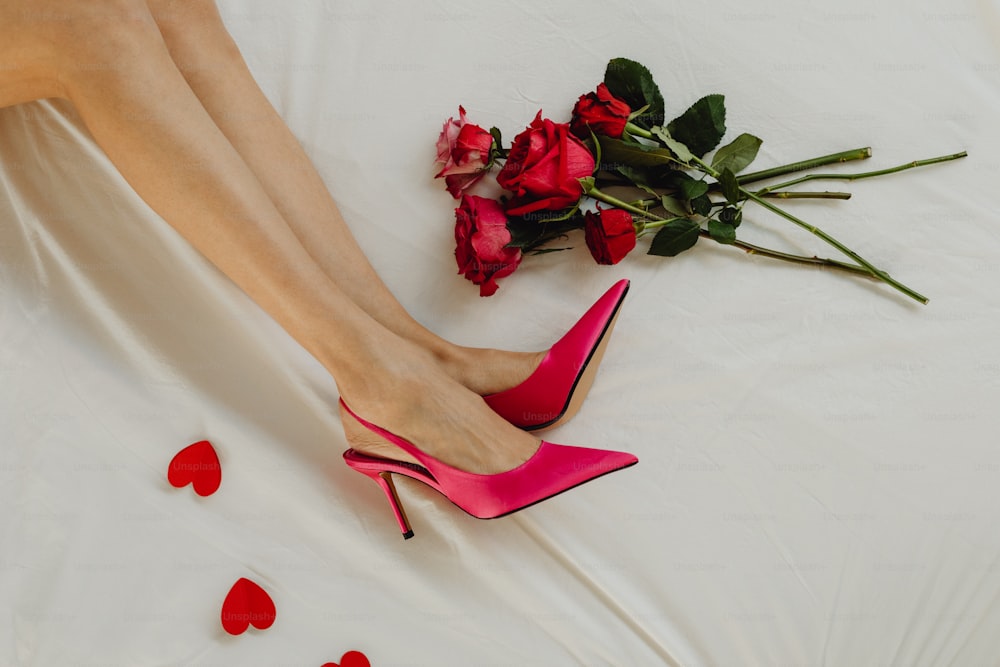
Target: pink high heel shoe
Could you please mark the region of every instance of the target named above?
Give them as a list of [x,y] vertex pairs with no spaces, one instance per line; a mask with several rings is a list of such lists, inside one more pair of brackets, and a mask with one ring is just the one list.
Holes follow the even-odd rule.
[[552,346],[535,372],[519,385],[507,390],[482,397],[491,408],[513,425],[528,431],[541,430],[557,426],[576,414],[591,386],[630,283],[623,279],[610,288],[559,341]]
[[404,475],[424,483],[442,494],[458,507],[474,517],[482,519],[498,518],[525,508],[604,475],[636,464],[639,459],[628,453],[560,445],[542,441],[541,446],[529,460],[509,471],[491,475],[476,474],[454,468],[425,453],[409,441],[359,417],[341,400],[342,416],[346,413],[371,432],[396,445],[419,461],[420,465],[412,463],[371,456],[349,449],[342,455],[348,466],[378,483],[388,499],[404,538],[412,538],[413,531],[398,497],[391,475]]

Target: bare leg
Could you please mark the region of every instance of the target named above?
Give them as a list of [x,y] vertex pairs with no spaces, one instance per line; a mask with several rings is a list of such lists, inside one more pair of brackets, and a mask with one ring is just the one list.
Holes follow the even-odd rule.
[[460,347],[440,338],[419,324],[403,309],[376,274],[350,232],[318,173],[297,141],[257,85],[219,15],[214,0],[147,0],[169,51],[190,86],[212,118],[247,163],[290,227],[323,270],[348,296],[385,327],[432,352],[450,375],[480,395],[509,388],[524,380],[541,362],[541,353],[516,353]]
[[0,2],[0,108],[44,98],[61,96],[64,92],[56,75],[56,59],[52,49],[45,44],[45,40],[50,38],[39,26],[44,26],[43,20],[47,17],[51,19],[53,12],[44,1],[40,0],[36,3]]
[[106,0],[84,3],[73,0],[45,0],[39,4],[56,5],[68,18],[36,29],[36,35],[56,56],[56,86],[73,102],[93,136],[137,193],[185,238],[238,285],[332,373],[344,398],[362,415],[419,444],[425,451],[463,469],[479,472],[497,472],[520,464],[537,449],[538,440],[510,426],[486,407],[480,397],[453,381],[426,350],[394,334],[366,313],[326,275],[300,243],[245,162],[213,122],[172,61],[143,0]]

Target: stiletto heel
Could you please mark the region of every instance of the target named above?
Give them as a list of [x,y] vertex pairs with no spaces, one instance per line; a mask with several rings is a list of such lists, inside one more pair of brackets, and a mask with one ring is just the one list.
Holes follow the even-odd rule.
[[383,490],[390,504],[405,540],[413,537],[413,532],[403,507],[400,501],[393,481],[389,472],[385,471],[379,472],[362,470],[361,472],[375,481]]
[[535,372],[519,385],[510,389],[482,397],[491,408],[513,425],[528,431],[542,430],[556,426],[571,418],[578,410],[591,386],[630,283],[623,279],[610,288],[559,341],[552,346]]
[[426,484],[443,495],[458,507],[475,518],[490,519],[508,515],[599,477],[636,464],[639,460],[634,456],[624,452],[561,445],[542,441],[534,455],[524,463],[508,471],[490,475],[471,473],[453,467],[425,453],[412,443],[358,416],[341,399],[340,404],[344,419],[348,416],[383,440],[400,448],[420,463],[412,463],[364,454],[352,448],[345,451],[343,457],[349,467],[377,482],[386,494],[405,539],[412,537],[413,533],[391,479],[391,474],[404,475]]

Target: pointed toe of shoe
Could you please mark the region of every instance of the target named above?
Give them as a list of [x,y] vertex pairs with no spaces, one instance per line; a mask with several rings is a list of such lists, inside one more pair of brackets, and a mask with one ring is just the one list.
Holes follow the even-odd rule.
[[579,406],[588,391],[608,337],[631,282],[624,278],[607,290],[563,337],[552,346],[535,372],[519,385],[508,390],[482,397],[490,407],[512,424],[526,430],[542,430],[554,426],[570,417]]

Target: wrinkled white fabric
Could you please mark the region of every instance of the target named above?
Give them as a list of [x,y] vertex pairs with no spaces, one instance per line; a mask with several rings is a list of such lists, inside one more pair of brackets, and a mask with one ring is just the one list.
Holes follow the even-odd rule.
[[[374,665],[797,666],[994,664],[1000,621],[1000,453],[995,432],[1000,391],[1000,226],[993,201],[1000,156],[1000,4],[993,0],[951,2],[762,2],[440,3],[242,0],[222,3],[223,16],[260,83],[317,165],[369,257],[404,305],[422,322],[459,343],[529,350],[546,348],[617,278],[633,284],[594,387],[580,414],[548,440],[633,451],[641,464],[508,518],[477,522],[418,484],[398,483],[417,535],[404,543],[377,487],[344,467],[334,384],[317,363],[135,195],[91,139],[68,102],[46,100],[0,111],[0,665],[321,665],[352,649],[364,651]],[[765,140],[755,168],[871,145],[871,160],[829,170],[873,169],[968,149],[966,160],[869,181],[819,185],[854,192],[851,202],[786,202],[788,206],[931,298],[924,308],[873,282],[784,264],[706,243],[673,260],[634,254],[613,268],[595,266],[578,236],[569,252],[532,257],[488,299],[454,272],[451,199],[433,175],[434,141],[443,121],[463,103],[473,123],[499,126],[509,141],[539,110],[564,121],[578,96],[593,89],[616,55],[649,65],[674,115],[707,92],[727,95],[729,138],[748,130]],[[267,588],[276,603],[277,621],[271,629],[230,638],[219,626],[219,607],[231,583],[245,575]],[[176,450],[204,437],[216,444],[223,466],[222,488],[208,499],[168,486],[165,469]],[[746,208],[743,238],[801,254],[837,255],[810,235],[758,208]]]

